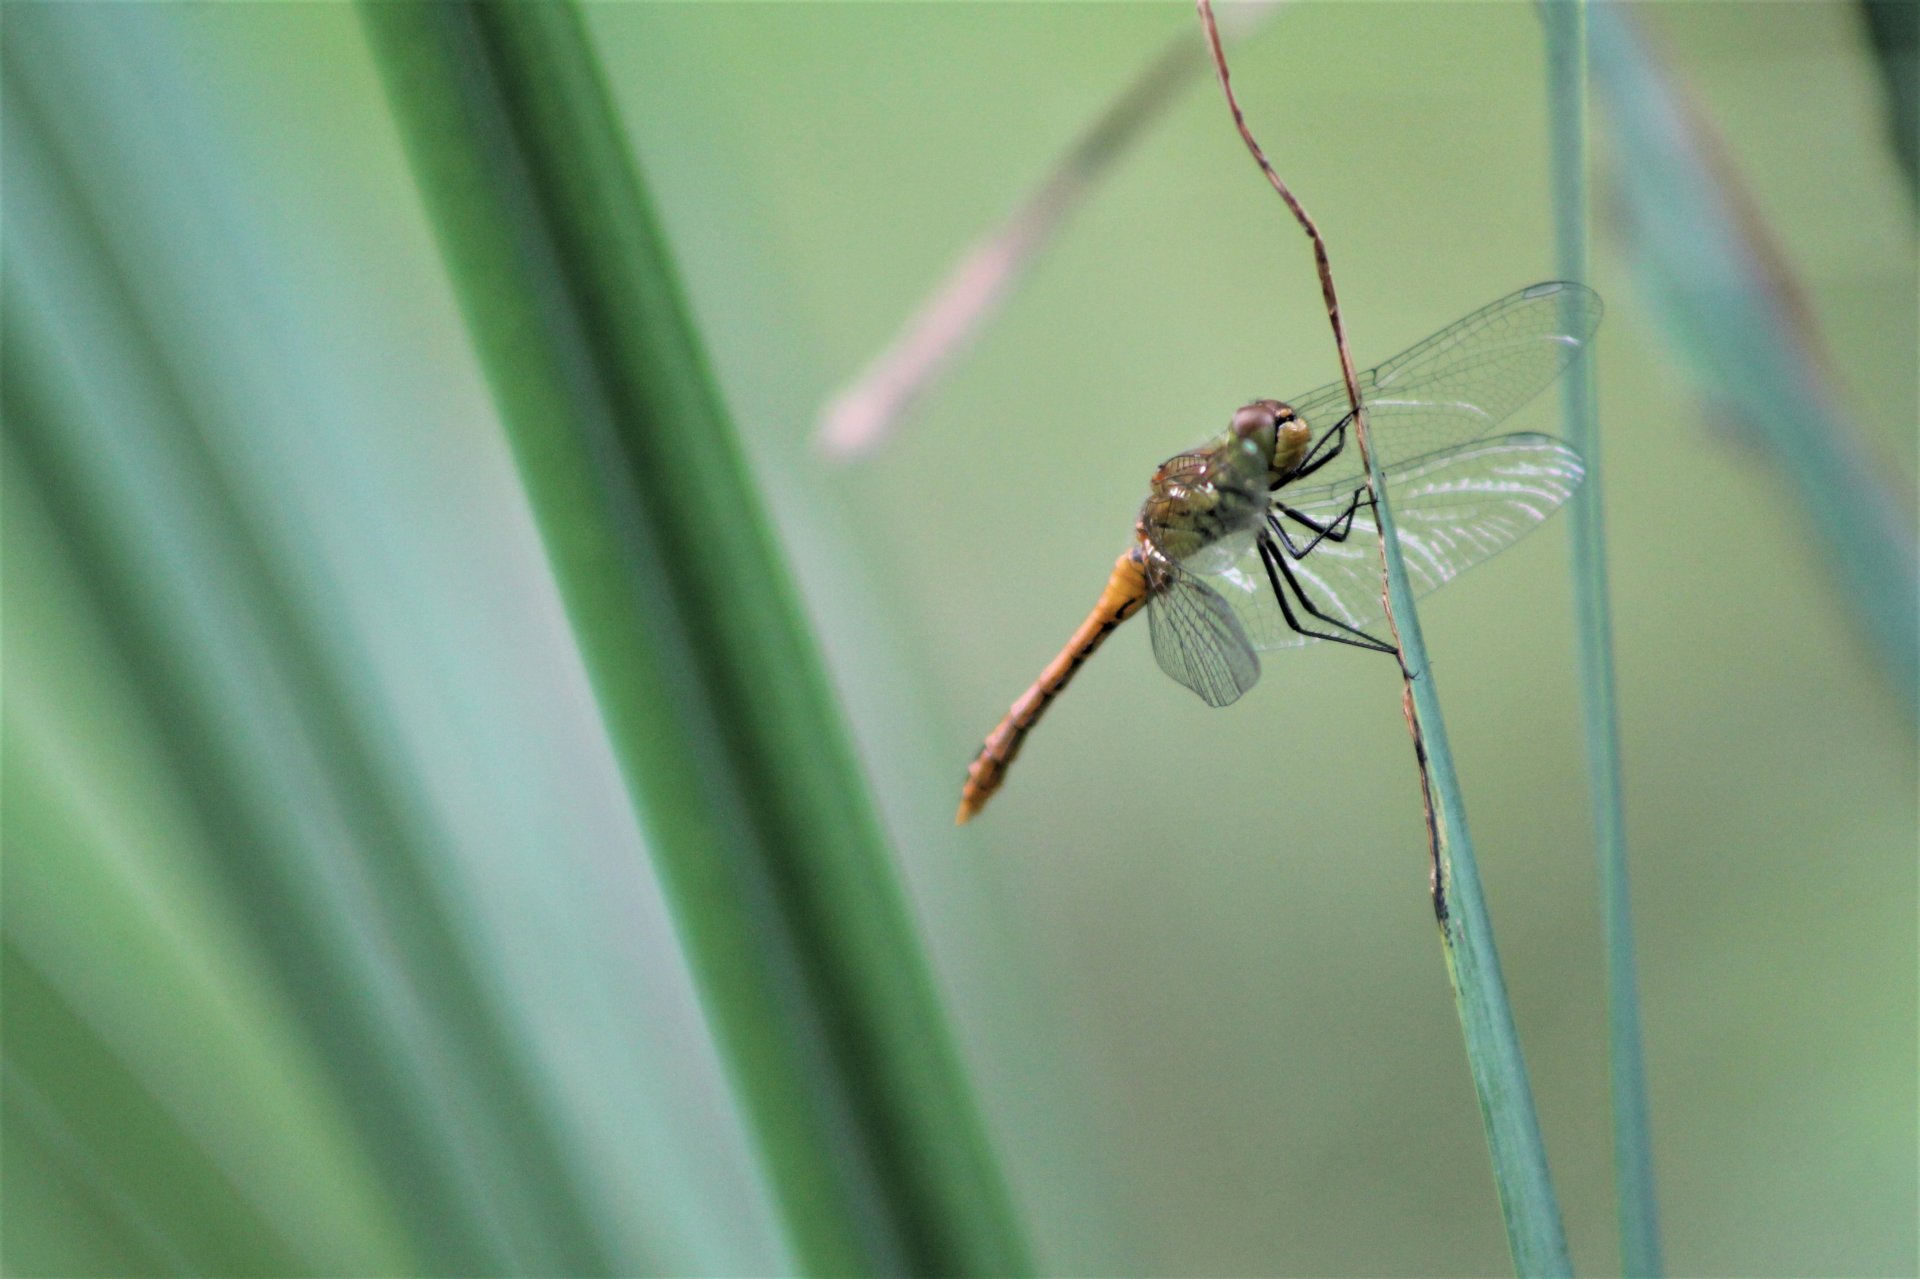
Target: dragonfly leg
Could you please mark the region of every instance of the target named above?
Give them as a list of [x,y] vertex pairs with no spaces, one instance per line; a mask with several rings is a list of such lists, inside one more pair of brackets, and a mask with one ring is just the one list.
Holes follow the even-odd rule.
[[[1297,633],[1375,651],[1398,655],[1394,647],[1321,611],[1303,589],[1280,551],[1269,540],[1263,539],[1258,548],[1263,564],[1287,625]],[[1288,596],[1288,587],[1308,615],[1348,633],[1315,630],[1303,624],[1296,615]]]
[[1353,418],[1350,412],[1331,428],[1321,434],[1298,465],[1290,472],[1270,486],[1275,489],[1296,481],[1320,469],[1344,451],[1347,429]]
[[[1339,519],[1325,526],[1306,519],[1300,520],[1316,533],[1312,540],[1303,545],[1297,545],[1291,534],[1276,516],[1268,515],[1269,528],[1283,546],[1290,557],[1297,561],[1302,559],[1324,540],[1331,540],[1337,543],[1345,541],[1347,530],[1341,528]],[[1343,514],[1342,519],[1350,519],[1350,510]],[[1285,513],[1300,519],[1296,513],[1289,511]]]
[[1355,514],[1360,507],[1373,505],[1371,498],[1362,496],[1363,490],[1356,490],[1347,508],[1331,522],[1323,523],[1277,500],[1274,505],[1284,514],[1314,532],[1316,536],[1304,546],[1296,546],[1291,536],[1278,518],[1270,514],[1268,518],[1269,525],[1293,559],[1300,560],[1324,539],[1338,543],[1347,541]]

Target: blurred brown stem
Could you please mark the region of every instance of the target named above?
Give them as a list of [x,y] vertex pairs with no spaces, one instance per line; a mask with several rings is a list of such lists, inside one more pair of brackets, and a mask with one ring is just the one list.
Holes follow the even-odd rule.
[[[935,381],[971,343],[1010,296],[1066,217],[1084,201],[1107,168],[1205,64],[1184,35],[1169,42],[1063,155],[1045,181],[1031,192],[1007,219],[975,242],[889,345],[821,411],[816,444],[830,458],[847,460],[873,450]],[[1242,35],[1279,7],[1278,0],[1261,0],[1239,6],[1235,14]]]

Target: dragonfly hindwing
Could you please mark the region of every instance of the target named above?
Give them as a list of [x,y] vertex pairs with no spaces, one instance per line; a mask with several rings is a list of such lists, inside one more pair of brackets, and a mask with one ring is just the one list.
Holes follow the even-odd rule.
[[1148,611],[1153,650],[1161,668],[1171,677],[1217,708],[1231,704],[1259,680],[1260,667],[1242,624],[1226,600],[1192,574],[1158,556],[1148,570],[1150,593]]

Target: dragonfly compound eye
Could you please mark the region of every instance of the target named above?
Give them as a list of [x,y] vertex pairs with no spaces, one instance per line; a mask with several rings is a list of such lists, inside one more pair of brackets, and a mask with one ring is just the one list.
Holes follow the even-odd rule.
[[1235,413],[1232,424],[1233,434],[1244,439],[1274,428],[1276,417],[1268,402],[1257,402],[1244,406]]

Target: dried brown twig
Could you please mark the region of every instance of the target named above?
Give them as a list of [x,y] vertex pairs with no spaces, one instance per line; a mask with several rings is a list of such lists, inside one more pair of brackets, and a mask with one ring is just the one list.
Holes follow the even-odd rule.
[[[1366,467],[1369,496],[1378,501],[1373,487],[1370,438],[1362,399],[1333,280],[1327,246],[1314,220],[1271,164],[1249,128],[1231,84],[1231,80],[1211,0],[1195,0],[1219,82],[1237,128],[1249,152],[1312,243],[1322,293],[1354,419],[1355,438]],[[1412,687],[1413,674],[1406,662],[1405,647],[1389,594],[1385,528],[1380,541],[1383,611],[1403,676],[1403,713],[1412,738],[1419,774],[1431,856],[1431,888],[1437,913],[1444,919],[1446,914],[1440,834],[1436,822],[1429,765],[1423,731],[1414,706]]]

